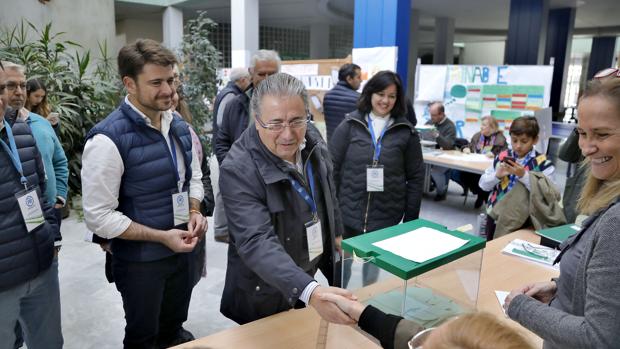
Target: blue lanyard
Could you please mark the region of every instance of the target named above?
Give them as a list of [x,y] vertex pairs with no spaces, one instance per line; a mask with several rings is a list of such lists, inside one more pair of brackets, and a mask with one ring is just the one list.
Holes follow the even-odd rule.
[[14,137],[11,128],[6,120],[5,120],[4,124],[6,129],[7,137],[9,141],[10,147],[3,141],[0,139],[1,144],[10,156],[14,166],[20,175],[20,181],[24,186],[27,190],[27,180],[24,175],[22,166],[18,151],[16,146]]
[[173,136],[170,129],[169,134],[170,146],[171,150],[172,158],[174,166],[177,183],[177,186],[180,182],[180,177],[178,167],[178,163],[176,151],[176,147]]
[[312,212],[315,219],[319,218],[318,217],[318,213],[316,204],[313,198],[315,195],[315,186],[311,162],[308,158],[307,167],[307,179],[309,183],[311,190],[311,195],[306,190],[296,179],[290,178],[290,182],[299,195],[304,199],[311,209]]
[[381,152],[382,144],[381,146],[382,139],[384,135],[387,128],[387,122],[380,135],[378,139],[379,140],[375,140],[375,135],[374,130],[370,116],[368,116],[368,126],[371,137],[374,147],[373,162],[374,164],[378,163],[379,157]]

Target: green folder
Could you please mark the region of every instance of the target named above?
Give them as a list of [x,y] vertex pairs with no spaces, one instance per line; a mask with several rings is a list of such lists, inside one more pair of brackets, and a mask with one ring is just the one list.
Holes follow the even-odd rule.
[[535,233],[543,237],[556,242],[561,243],[568,239],[571,236],[579,232],[581,228],[574,224],[568,224],[555,227],[538,230],[535,231]]
[[[373,257],[370,262],[381,268],[402,279],[407,280],[444,265],[470,254],[483,249],[486,244],[486,240],[479,237],[456,231],[452,231],[441,225],[433,222],[422,219],[418,219],[412,221],[364,234],[351,238],[342,241],[342,247],[344,251],[351,253],[364,258]],[[373,245],[373,243],[406,233],[422,227],[429,227],[450,235],[463,239],[468,240],[466,244],[457,249],[422,263],[417,263],[399,256]]]

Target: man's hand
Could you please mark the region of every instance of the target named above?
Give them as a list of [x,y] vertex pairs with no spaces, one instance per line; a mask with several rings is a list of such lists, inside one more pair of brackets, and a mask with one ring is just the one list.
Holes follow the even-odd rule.
[[197,237],[202,240],[202,236],[203,238],[207,228],[207,219],[198,212],[192,211],[190,214],[190,219],[188,223],[188,230],[189,234],[193,237]]
[[192,235],[187,231],[176,229],[172,229],[165,232],[162,235],[161,243],[177,253],[190,252],[194,249],[198,241],[198,237]]
[[462,147],[462,152],[467,154],[471,153],[471,149],[468,147],[464,147],[463,149]]
[[356,300],[349,299],[335,293],[323,293],[320,295],[320,299],[331,302],[335,304],[345,313],[356,322],[359,322],[359,318],[366,307],[367,306]]
[[317,286],[311,295],[309,303],[319,314],[322,318],[330,322],[338,324],[350,325],[355,324],[355,320],[346,314],[334,303],[322,299],[322,295],[326,293],[331,293],[345,297],[349,299],[356,299],[356,297],[350,292],[344,289],[333,287],[329,287]]

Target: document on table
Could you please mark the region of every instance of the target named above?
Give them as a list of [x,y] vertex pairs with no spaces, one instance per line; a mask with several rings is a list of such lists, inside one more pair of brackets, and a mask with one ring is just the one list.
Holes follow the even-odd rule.
[[423,227],[397,236],[373,243],[373,245],[404,258],[418,263],[422,263],[433,258],[440,256],[456,249],[466,244],[470,240],[461,239],[428,227]]
[[496,290],[495,293],[501,308],[505,315],[506,313],[504,309],[504,305],[506,297],[511,293],[507,291],[502,291]]
[[490,158],[485,155],[481,154],[458,154],[444,153],[440,155],[439,156],[439,157],[456,161],[463,161],[476,162],[491,163],[493,160],[493,158]]
[[560,251],[519,239],[515,239],[505,246],[502,250],[503,253],[516,256],[551,267],[555,269],[559,269],[559,263],[553,266],[553,263]]

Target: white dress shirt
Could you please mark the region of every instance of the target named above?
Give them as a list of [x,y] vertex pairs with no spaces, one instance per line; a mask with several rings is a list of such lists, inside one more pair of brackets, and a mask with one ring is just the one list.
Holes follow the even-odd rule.
[[[117,237],[127,230],[132,221],[129,217],[118,211],[118,199],[122,176],[124,172],[124,165],[120,154],[113,141],[108,137],[102,134],[98,134],[87,140],[82,157],[82,168],[81,173],[83,198],[82,196],[84,217],[88,229],[98,236],[109,239]],[[171,111],[163,111],[161,119],[161,132],[171,150],[170,141],[175,142],[178,169],[180,181],[179,186],[183,186],[185,179],[185,165],[181,146],[175,141],[169,138],[169,129],[173,119]],[[191,166],[192,174],[189,186],[189,197],[202,202],[204,196],[204,189],[202,181],[202,175],[196,150],[193,146]],[[150,119],[134,106],[126,96],[125,102],[141,116],[146,120],[147,125],[154,128],[151,124]]]

